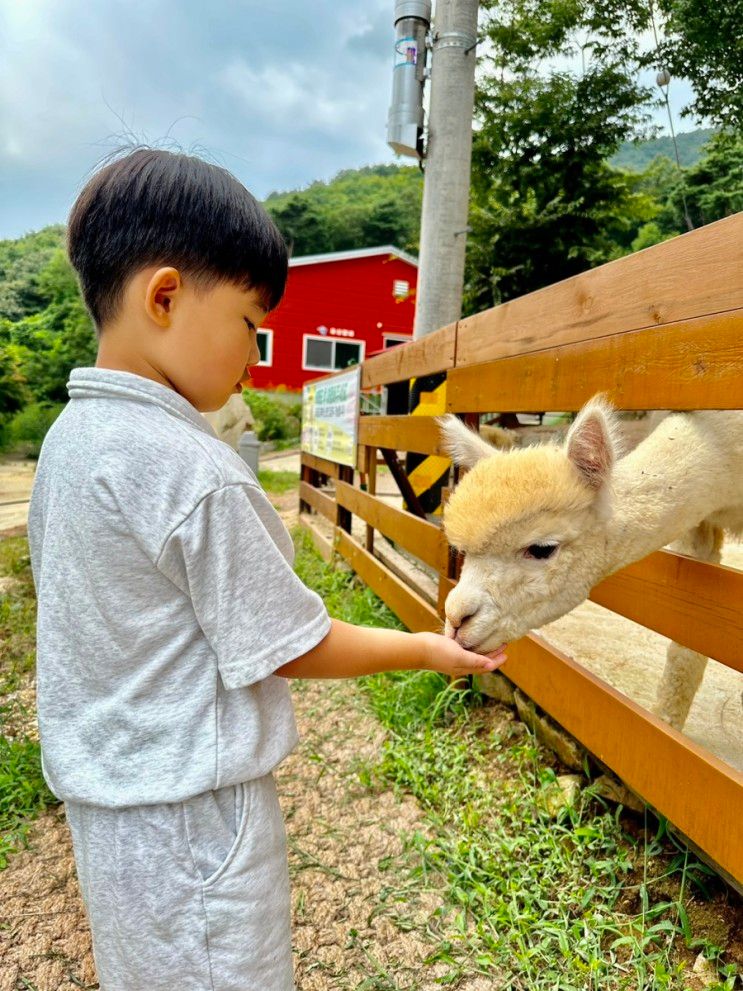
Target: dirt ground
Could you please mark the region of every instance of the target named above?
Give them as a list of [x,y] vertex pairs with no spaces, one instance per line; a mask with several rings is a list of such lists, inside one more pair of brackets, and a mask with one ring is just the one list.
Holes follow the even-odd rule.
[[[355,770],[358,758],[373,757],[381,747],[385,732],[363,709],[353,681],[317,682],[292,687],[301,743],[275,772],[287,828],[292,883],[295,966],[298,991],[350,991],[375,974],[389,972],[402,987],[413,985],[420,991],[437,991],[439,970],[422,962],[433,947],[425,928],[441,899],[433,890],[404,906],[409,925],[404,932],[393,923],[395,908],[385,897],[391,880],[385,873],[386,859],[401,852],[401,832],[428,829],[414,799],[397,800],[389,791],[371,795],[359,785]],[[64,807],[48,810],[31,828],[29,849],[12,857],[7,870],[0,872],[0,991],[68,991],[97,988],[88,930],[76,880]],[[579,655],[575,638],[584,636],[583,647],[615,658],[618,644],[627,643],[627,630],[606,643],[606,625],[599,616],[592,625],[552,630],[554,640]],[[20,497],[33,476],[33,464],[6,462],[0,465],[0,503]],[[288,527],[296,521],[296,492],[269,496]],[[492,979],[474,978],[457,985],[454,991],[488,991],[497,985],[497,974]],[[17,516],[0,516],[0,532],[25,532]],[[23,690],[31,701],[33,684]],[[743,561],[737,558],[729,563],[740,567]],[[583,610],[599,610],[589,602]]]
[[[413,799],[396,800],[391,792],[372,794],[360,787],[354,768],[358,759],[378,754],[385,732],[359,705],[358,690],[351,681],[315,681],[292,687],[301,743],[278,768],[276,777],[287,829],[292,890],[296,991],[351,991],[378,970],[389,970],[401,987],[415,986],[420,991],[435,991],[441,986],[435,979],[449,969],[443,962],[425,968],[423,961],[434,945],[421,934],[441,899],[432,891],[405,902],[406,931],[401,931],[391,920],[396,907],[384,897],[391,880],[384,870],[385,859],[401,853],[400,830],[427,832],[419,808]],[[14,856],[0,878],[0,991],[66,991],[97,987],[87,924],[77,884],[63,806],[46,812],[33,826],[28,850]],[[489,991],[493,984],[477,976],[458,984],[455,991]]]
[[[420,978],[423,961],[433,946],[415,931],[401,932],[389,918],[395,906],[387,906],[382,893],[390,882],[384,871],[384,860],[401,852],[400,831],[427,831],[417,804],[413,799],[396,800],[390,791],[372,795],[360,787],[354,768],[359,758],[373,758],[381,747],[385,731],[360,707],[358,690],[352,681],[320,681],[291,686],[301,743],[275,772],[287,829],[292,890],[295,964],[297,991],[345,991],[356,987],[379,968],[387,969],[405,986],[417,979],[419,991],[436,991],[436,975],[447,970],[445,963],[430,966],[425,979]],[[48,810],[34,823],[29,838],[29,849],[11,857],[8,868],[0,873],[0,991],[70,991],[97,988],[89,931],[77,883],[64,806]],[[404,905],[407,918],[423,928],[441,900],[434,891]],[[288,527],[296,521],[296,493],[292,492],[270,497]],[[32,684],[23,689],[29,724],[12,728],[35,736]],[[480,977],[459,984],[457,991],[487,991],[492,985]]]

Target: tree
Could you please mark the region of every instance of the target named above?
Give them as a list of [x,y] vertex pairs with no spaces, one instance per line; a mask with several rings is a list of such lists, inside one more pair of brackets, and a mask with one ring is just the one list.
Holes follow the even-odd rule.
[[0,342],[0,429],[7,418],[22,408],[28,400],[28,393],[18,365],[17,357],[9,346]]
[[659,6],[666,19],[664,32],[666,36],[660,47],[660,57],[673,75],[686,78],[691,82],[694,92],[694,100],[681,112],[685,116],[694,116],[707,119],[717,126],[741,133],[743,127],[743,0],[659,0]]
[[[721,132],[713,137],[703,158],[694,166],[684,171],[685,175],[684,189],[687,207],[694,226],[701,226],[743,210],[743,133]],[[681,182],[671,192],[668,203],[676,213],[677,217],[683,216],[683,204],[681,194]]]
[[38,311],[45,303],[37,288],[37,278],[50,259],[62,246],[65,229],[60,225],[54,225],[37,232],[15,240],[0,241],[0,319],[17,320]]
[[[580,0],[508,0],[492,7],[485,26],[490,46],[476,98],[477,128],[473,145],[472,204],[464,305],[468,313],[549,284],[628,251],[640,225],[652,219],[659,209],[634,177],[611,168],[606,161],[643,123],[651,94],[636,83],[636,71],[642,57],[634,33],[647,17],[640,4],[613,2],[591,4]],[[544,59],[563,59],[582,51],[581,72],[545,67]]]

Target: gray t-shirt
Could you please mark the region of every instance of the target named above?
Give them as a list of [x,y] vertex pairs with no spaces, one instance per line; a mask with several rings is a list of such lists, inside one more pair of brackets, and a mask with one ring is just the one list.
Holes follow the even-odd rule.
[[32,493],[28,526],[32,569],[38,597],[37,652],[37,696],[43,772],[50,789],[61,799],[112,807],[176,801],[268,773],[298,744],[298,736],[288,683],[272,671],[316,646],[330,630],[330,620],[321,599],[301,583],[292,570],[293,548],[288,533],[248,467],[234,450],[218,439],[204,417],[183,396],[157,382],[129,372],[89,367],[73,369],[67,384],[70,400],[44,439]]

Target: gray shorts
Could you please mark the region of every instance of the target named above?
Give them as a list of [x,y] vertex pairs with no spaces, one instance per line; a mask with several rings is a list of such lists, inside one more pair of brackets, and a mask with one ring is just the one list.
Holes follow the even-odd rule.
[[102,991],[295,991],[291,943],[291,909],[285,827],[272,772],[263,776],[178,802],[113,809],[67,802],[66,807],[80,887],[92,930],[93,952]]

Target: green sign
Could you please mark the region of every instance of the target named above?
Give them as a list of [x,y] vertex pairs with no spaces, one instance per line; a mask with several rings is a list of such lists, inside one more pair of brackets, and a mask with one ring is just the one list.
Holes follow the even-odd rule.
[[355,467],[359,410],[360,384],[360,365],[353,370],[313,382],[306,383],[303,388],[302,427],[301,450],[349,467]]

